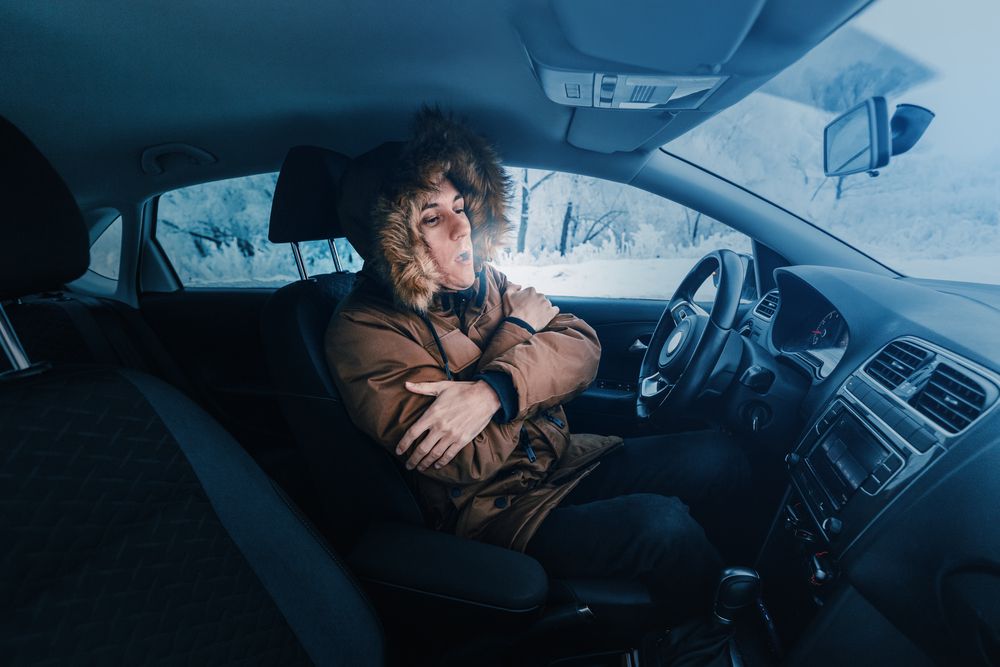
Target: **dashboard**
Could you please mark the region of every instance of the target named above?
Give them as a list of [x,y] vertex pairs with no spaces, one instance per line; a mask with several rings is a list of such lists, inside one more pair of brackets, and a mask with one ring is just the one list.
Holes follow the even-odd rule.
[[753,310],[753,317],[760,320],[759,330],[769,330],[771,346],[779,353],[793,359],[808,370],[819,381],[829,376],[840,362],[850,342],[850,328],[844,316],[823,296],[806,285],[786,288],[786,294],[782,295],[778,290],[774,290],[764,297]]
[[[1000,335],[1000,287],[891,278],[826,267],[799,266],[776,269],[775,287],[753,306],[739,331],[757,346],[812,378],[797,411],[805,425],[785,457],[790,486],[758,565],[770,580],[805,576],[803,598],[828,601],[810,611],[819,618],[808,629],[810,652],[790,662],[811,664],[844,648],[844,631],[883,626],[889,663],[898,664],[990,662],[1000,627],[1000,530],[994,516],[1000,497]],[[837,627],[842,631],[823,637],[823,627]],[[792,617],[806,615],[802,608],[784,612]]]

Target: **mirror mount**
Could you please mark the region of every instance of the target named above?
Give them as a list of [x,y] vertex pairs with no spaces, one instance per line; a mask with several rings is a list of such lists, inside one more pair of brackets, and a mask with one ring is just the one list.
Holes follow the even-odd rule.
[[891,135],[891,152],[892,156],[903,154],[912,148],[923,135],[935,115],[932,111],[924,107],[911,104],[898,104],[890,122]]

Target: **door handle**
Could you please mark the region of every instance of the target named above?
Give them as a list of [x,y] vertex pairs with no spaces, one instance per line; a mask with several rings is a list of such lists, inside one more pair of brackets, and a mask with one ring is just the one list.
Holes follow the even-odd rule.
[[644,353],[648,349],[648,345],[644,344],[641,339],[638,338],[629,346],[628,351],[631,353]]

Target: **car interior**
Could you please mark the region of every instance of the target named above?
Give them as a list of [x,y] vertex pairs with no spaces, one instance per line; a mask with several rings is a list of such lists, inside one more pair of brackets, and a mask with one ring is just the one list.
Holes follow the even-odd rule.
[[[744,187],[670,152],[670,143],[763,86],[872,4],[872,0],[675,2],[572,0],[503,0],[487,3],[353,1],[291,5],[254,0],[239,5],[70,2],[55,4],[0,2],[0,146],[0,536],[0,648],[8,664],[127,663],[382,665],[659,665],[670,634],[646,585],[631,579],[556,579],[529,555],[431,529],[401,463],[356,428],[328,370],[323,332],[356,279],[338,251],[340,177],[351,159],[386,141],[405,140],[414,111],[430,104],[452,112],[492,141],[509,166],[554,170],[626,184],[704,214],[750,237],[750,252],[719,249],[691,262],[687,275],[657,299],[548,295],[553,304],[592,325],[603,352],[594,384],[564,407],[573,431],[634,436],[714,428],[738,437],[752,468],[753,498],[720,549],[731,566],[721,577],[713,607],[732,636],[729,665],[846,665],[1000,664],[1000,532],[995,527],[1000,461],[1000,286],[907,277]],[[187,286],[157,236],[161,196],[188,186],[277,171],[265,234],[297,261],[299,278],[281,286]],[[120,255],[113,279],[92,270],[91,249],[117,219],[121,225]],[[309,241],[326,244],[335,270],[309,274],[299,249]],[[712,301],[699,296],[708,281],[717,286]]]

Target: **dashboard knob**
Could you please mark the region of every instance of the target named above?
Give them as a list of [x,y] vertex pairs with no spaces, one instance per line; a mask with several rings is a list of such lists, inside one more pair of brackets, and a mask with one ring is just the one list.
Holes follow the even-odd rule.
[[841,520],[834,517],[828,517],[822,521],[821,527],[826,534],[831,537],[839,535],[843,529],[843,525]]
[[784,461],[787,467],[793,467],[798,464],[801,460],[801,456],[793,452],[786,455]]

